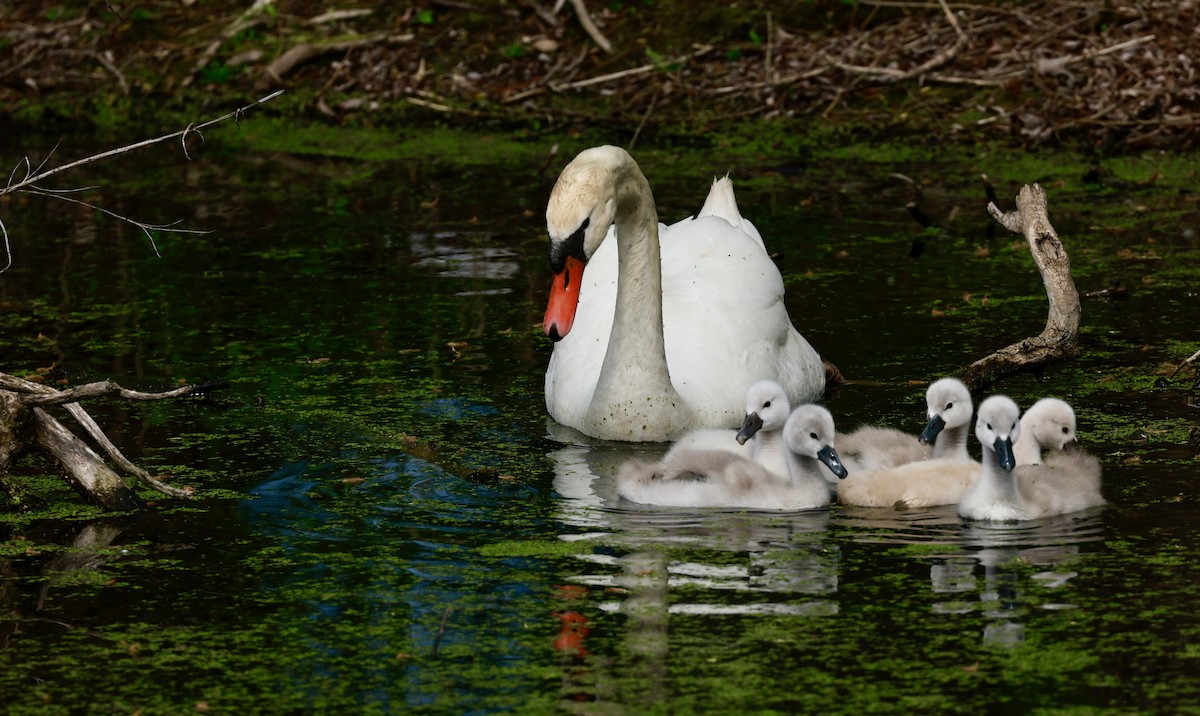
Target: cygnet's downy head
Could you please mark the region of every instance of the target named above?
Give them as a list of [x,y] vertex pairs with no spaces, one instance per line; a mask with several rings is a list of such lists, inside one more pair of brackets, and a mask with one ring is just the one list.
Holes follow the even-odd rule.
[[1024,435],[1023,440],[1033,439],[1041,447],[1062,450],[1077,446],[1077,437],[1076,418],[1072,407],[1063,400],[1055,398],[1042,398],[1026,411],[1021,420]]
[[790,409],[786,393],[780,384],[772,380],[761,380],[751,385],[746,394],[746,417],[736,437],[739,444],[744,444],[760,430],[775,431],[783,428],[789,416]]
[[928,422],[918,439],[923,444],[930,444],[934,442],[941,431],[947,428],[957,428],[969,425],[973,410],[973,406],[969,390],[960,380],[952,378],[943,378],[932,383],[926,392]]
[[586,264],[600,246],[614,221],[618,199],[617,188],[628,172],[640,173],[632,159],[624,150],[609,145],[585,150],[563,169],[551,193],[546,211],[550,264],[554,276],[543,326],[546,333],[555,342],[565,337],[572,327]]
[[976,436],[983,447],[986,460],[988,452],[992,452],[997,465],[1005,472],[1011,472],[1016,463],[1013,451],[1013,444],[1020,436],[1020,410],[1016,403],[1006,396],[995,395],[986,399],[979,408],[975,429]]
[[784,429],[784,437],[787,448],[795,454],[819,460],[837,477],[844,478],[848,474],[833,446],[835,433],[833,417],[827,409],[816,405],[804,405],[795,409],[787,420]]

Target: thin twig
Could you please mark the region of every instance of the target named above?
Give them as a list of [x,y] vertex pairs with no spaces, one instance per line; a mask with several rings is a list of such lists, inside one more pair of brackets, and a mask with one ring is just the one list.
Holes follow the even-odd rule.
[[607,53],[611,54],[613,52],[611,43],[593,22],[583,0],[570,0],[579,21],[585,31],[593,41]]
[[[36,184],[58,173],[147,146],[180,137],[185,155],[190,160],[185,141],[189,133],[201,134],[199,130],[209,127],[232,118],[238,119],[248,110],[273,99],[283,93],[281,89],[224,115],[197,125],[191,124],[183,130],[111,150],[50,169],[42,170],[59,146],[58,142],[34,170],[27,156],[15,166],[4,189],[0,191],[0,197],[17,191],[51,197],[85,206],[131,224],[141,229],[148,239],[157,257],[161,255],[151,231],[175,233],[205,234],[209,231],[174,228],[174,224],[148,224],[116,213],[85,201],[69,197],[64,194],[95,188],[59,190],[41,187]],[[4,247],[7,261],[0,274],[11,267],[13,259],[7,229],[0,220],[0,233],[3,233]],[[22,163],[25,167],[25,177],[19,181],[13,182]]]
[[440,621],[438,632],[433,640],[431,651],[431,658],[435,659],[439,658],[438,651],[441,640],[444,635],[448,618],[454,606],[448,605],[444,611]]
[[203,129],[235,117],[239,117],[246,111],[273,99],[286,91],[281,88],[251,103],[226,114],[198,125],[190,125],[185,129],[155,138],[145,140],[88,157],[35,174],[16,184],[8,186],[0,192],[0,196],[19,190],[31,184],[67,170],[71,169],[134,150],[179,137],[190,131]]

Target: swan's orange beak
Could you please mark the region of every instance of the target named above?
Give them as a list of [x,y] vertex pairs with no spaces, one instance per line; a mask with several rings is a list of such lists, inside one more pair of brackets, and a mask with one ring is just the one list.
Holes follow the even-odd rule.
[[574,257],[568,256],[561,271],[555,273],[552,284],[547,308],[544,318],[543,327],[546,334],[551,340],[557,342],[567,335],[572,327],[577,308],[585,263]]

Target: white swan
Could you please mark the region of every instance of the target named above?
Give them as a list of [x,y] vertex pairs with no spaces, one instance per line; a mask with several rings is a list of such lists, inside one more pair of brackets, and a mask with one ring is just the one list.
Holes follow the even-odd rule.
[[1042,451],[1047,448],[1062,450],[1077,443],[1077,433],[1076,418],[1072,407],[1063,400],[1055,398],[1043,398],[1025,411],[1020,420],[1022,437],[1013,444],[1014,454],[1018,466],[1040,464],[1042,460]]
[[918,437],[895,429],[873,426],[863,426],[851,433],[838,436],[839,451],[851,476],[858,483],[860,474],[886,469],[913,462],[929,459],[969,460],[966,443],[973,407],[970,393],[962,382],[953,378],[943,378],[931,383],[926,392],[928,423]]
[[696,449],[674,451],[657,464],[630,459],[620,469],[617,476],[618,495],[633,502],[666,506],[735,508],[790,511],[823,507],[830,503],[830,494],[819,462],[837,474],[845,474],[832,444],[834,437],[833,419],[827,410],[819,406],[805,405],[794,410],[784,428],[785,441],[790,456],[788,477],[780,477],[753,461],[729,451]]
[[1101,505],[1104,501],[1100,493],[1100,469],[1098,460],[1082,453],[1058,453],[1047,458],[1045,464],[1017,467],[1012,445],[1020,439],[1019,409],[1012,400],[1004,396],[991,396],[980,406],[976,426],[976,435],[983,447],[983,457],[980,477],[960,500],[958,510],[962,517],[975,520],[1018,521],[1063,514]]
[[694,427],[736,427],[741,423],[744,392],[755,381],[767,377],[781,383],[793,405],[820,397],[824,386],[824,367],[818,354],[792,326],[784,305],[782,276],[764,249],[758,231],[738,213],[729,180],[716,180],[701,215],[667,227],[659,225],[649,184],[628,152],[608,145],[583,151],[563,170],[551,194],[546,211],[553,282],[544,321],[545,333],[556,342],[545,377],[546,406],[552,419],[596,438],[665,442]]

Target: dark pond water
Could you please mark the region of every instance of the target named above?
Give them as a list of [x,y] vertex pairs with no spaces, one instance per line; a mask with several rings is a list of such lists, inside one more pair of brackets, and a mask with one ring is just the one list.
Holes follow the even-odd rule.
[[[159,236],[160,259],[139,231],[83,208],[23,196],[0,204],[13,243],[14,267],[0,276],[0,369],[23,376],[55,365],[72,384],[108,377],[140,390],[218,379],[230,385],[204,399],[134,405],[100,400],[91,411],[137,462],[200,490],[197,501],[163,500],[135,515],[6,516],[0,524],[0,704],[11,713],[588,713],[1200,711],[1200,522],[1191,370],[1165,388],[1154,381],[1200,347],[1195,283],[1200,247],[1195,161],[1158,155],[1120,163],[1116,171],[1133,182],[1166,172],[1151,189],[1084,181],[1087,164],[1066,156],[1035,157],[999,150],[875,158],[867,150],[737,158],[696,150],[639,152],[665,221],[698,211],[712,175],[732,171],[741,205],[780,256],[794,322],[854,382],[827,402],[843,428],[870,421],[919,430],[924,383],[1041,328],[1046,313],[1039,277],[1020,238],[991,231],[978,174],[988,172],[1006,203],[1024,181],[1042,181],[1083,292],[1123,281],[1128,299],[1085,303],[1081,357],[1068,365],[1000,385],[1023,405],[1050,393],[1075,403],[1085,447],[1104,461],[1105,509],[1014,526],[962,525],[952,508],[912,512],[843,508],[794,514],[651,510],[616,501],[611,476],[622,460],[662,448],[591,443],[547,423],[540,386],[550,348],[539,329],[549,279],[541,214],[553,175],[578,147],[565,148],[544,179],[536,172],[546,147],[531,148],[527,164],[465,164],[451,157],[370,163],[226,148],[210,137],[208,153],[191,164],[164,148],[85,171],[75,184],[104,184],[86,196],[122,214],[212,230],[208,235]],[[78,506],[45,462],[27,460],[20,472],[51,500]],[[940,230],[922,231],[903,208],[914,192],[895,172],[913,178]]]

